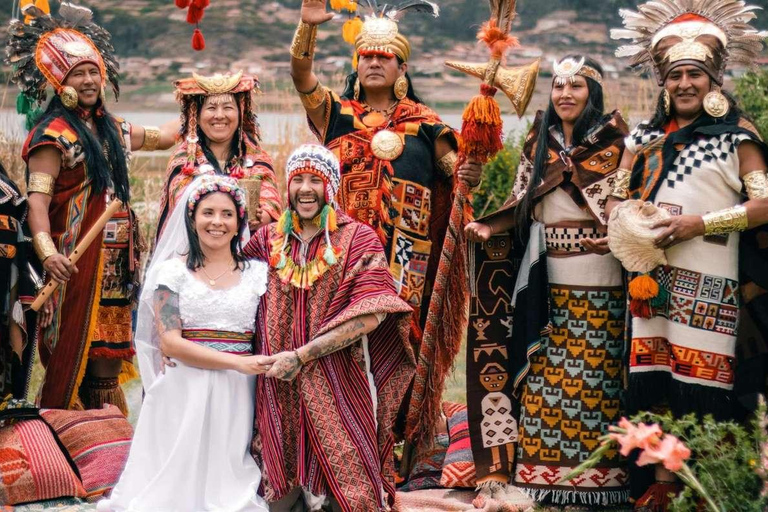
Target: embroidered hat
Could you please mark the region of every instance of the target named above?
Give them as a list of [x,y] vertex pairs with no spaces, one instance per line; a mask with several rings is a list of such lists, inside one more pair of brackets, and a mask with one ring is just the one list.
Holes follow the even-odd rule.
[[339,188],[340,182],[340,171],[339,162],[335,155],[329,150],[323,146],[311,144],[305,144],[296,149],[289,157],[287,161],[286,168],[287,182],[289,183],[294,176],[304,173],[311,173],[323,179],[325,186],[325,202],[332,205],[335,209],[335,198]]

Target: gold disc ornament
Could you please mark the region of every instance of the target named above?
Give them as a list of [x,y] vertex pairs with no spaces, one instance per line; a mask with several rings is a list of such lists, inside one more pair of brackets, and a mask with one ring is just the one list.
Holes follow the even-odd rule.
[[708,93],[703,100],[703,108],[709,115],[715,118],[720,118],[726,116],[730,110],[730,106],[727,98],[718,90],[715,90]]
[[382,130],[375,134],[371,141],[371,148],[374,155],[378,158],[383,160],[390,161],[397,159],[402,153],[404,149],[404,142],[400,136],[394,132],[389,130]]

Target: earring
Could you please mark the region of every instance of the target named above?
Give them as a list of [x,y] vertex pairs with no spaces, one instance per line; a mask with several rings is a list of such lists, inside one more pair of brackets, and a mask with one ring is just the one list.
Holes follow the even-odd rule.
[[669,116],[671,112],[671,98],[669,93],[668,90],[664,89],[662,93],[662,100],[663,104],[664,112],[666,116]]
[[64,86],[60,92],[59,91],[59,96],[63,105],[69,110],[74,110],[78,105],[78,95],[76,91],[73,87],[69,86]]
[[353,97],[355,101],[359,101],[360,95],[360,83],[359,78],[356,78],[355,81],[353,88]]
[[404,99],[407,95],[409,87],[408,81],[405,76],[401,76],[395,81],[394,88],[394,94],[397,99],[400,100]]
[[721,118],[727,115],[730,109],[730,106],[728,100],[721,92],[719,86],[715,86],[705,97],[703,101],[703,107],[706,113],[715,118]]

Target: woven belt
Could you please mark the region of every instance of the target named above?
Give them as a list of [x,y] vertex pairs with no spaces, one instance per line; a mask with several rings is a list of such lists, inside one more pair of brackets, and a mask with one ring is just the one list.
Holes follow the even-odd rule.
[[587,221],[585,222],[574,222],[566,224],[554,224],[545,226],[545,238],[548,254],[552,256],[566,256],[579,254],[589,252],[580,244],[580,240],[587,238],[599,238],[603,237],[594,222]]
[[239,355],[249,355],[253,354],[252,345],[253,332],[249,331],[245,333],[241,333],[225,331],[191,329],[182,329],[182,337],[192,342],[221,352]]

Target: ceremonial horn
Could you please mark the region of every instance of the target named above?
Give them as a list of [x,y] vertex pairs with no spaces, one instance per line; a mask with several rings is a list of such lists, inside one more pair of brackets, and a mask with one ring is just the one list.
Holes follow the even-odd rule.
[[[540,58],[530,64],[511,68],[507,68],[496,65],[495,74],[492,85],[497,88],[502,90],[511,102],[518,117],[523,117],[534,92],[540,64]],[[490,63],[444,62],[446,66],[483,80],[487,78],[486,74],[489,66],[494,66]]]

